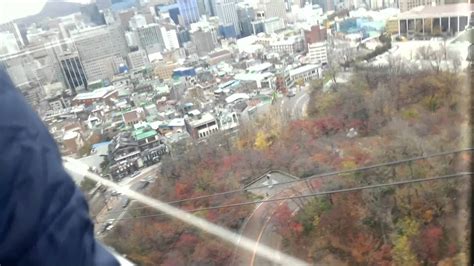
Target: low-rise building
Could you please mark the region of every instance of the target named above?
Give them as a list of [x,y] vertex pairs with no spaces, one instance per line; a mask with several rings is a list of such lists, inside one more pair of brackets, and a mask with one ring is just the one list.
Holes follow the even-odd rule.
[[265,72],[263,73],[244,73],[236,74],[234,78],[237,80],[242,81],[251,81],[256,82],[257,87],[258,89],[267,88],[273,89],[275,86],[275,79],[276,79],[274,74],[269,72]]
[[472,20],[474,9],[474,4],[468,3],[461,3],[457,4],[453,4],[434,6],[420,6],[399,14],[397,17],[398,23],[398,34],[410,38],[416,37],[447,36],[453,36],[457,33],[463,31],[468,25],[473,23]]
[[292,38],[284,40],[278,40],[270,43],[270,48],[272,52],[279,53],[279,54],[286,53],[292,55],[303,51],[304,49],[304,40],[301,36],[297,38]]
[[92,105],[94,103],[100,102],[104,103],[108,105],[113,105],[113,99],[117,99],[118,97],[118,92],[113,86],[110,86],[98,89],[97,89],[93,91],[89,92],[80,93],[75,96],[72,101],[73,105],[79,105],[83,104],[86,106]]
[[292,68],[289,72],[290,78],[294,81],[301,80],[306,81],[318,78],[320,77],[320,69],[318,65],[309,64],[307,65],[301,66],[297,68],[293,69]]
[[168,80],[172,78],[173,73],[174,69],[175,69],[181,66],[178,63],[174,62],[164,62],[166,63],[159,62],[161,63],[157,63],[154,68],[154,74],[160,79],[164,80]]
[[65,132],[62,143],[65,149],[64,153],[69,154],[74,154],[78,152],[84,145],[84,141],[80,133],[76,131],[72,130],[70,130]]
[[125,111],[122,115],[123,121],[126,126],[130,126],[130,127],[138,123],[146,120],[145,113],[144,109],[140,107],[133,110],[126,112]]
[[185,120],[187,132],[196,140],[207,138],[212,135],[219,131],[218,123],[216,119],[213,115],[208,113],[204,113],[195,117],[189,117]]
[[113,180],[119,180],[124,177],[132,173],[140,168],[143,164],[140,158],[140,151],[138,143],[134,140],[129,132],[121,132],[114,137],[108,147],[109,172]]
[[328,63],[327,50],[327,46],[326,41],[322,41],[324,42],[317,42],[308,44],[308,55],[309,59],[312,64],[326,64]]

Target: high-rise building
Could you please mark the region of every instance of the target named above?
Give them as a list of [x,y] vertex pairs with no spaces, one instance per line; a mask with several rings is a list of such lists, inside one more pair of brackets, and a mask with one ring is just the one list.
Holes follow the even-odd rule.
[[148,54],[159,52],[162,52],[164,48],[164,44],[161,32],[160,25],[156,24],[157,23],[153,23],[139,28],[138,27],[137,32],[141,47],[145,49],[146,50]]
[[91,4],[83,5],[80,8],[81,14],[85,22],[88,24],[96,25],[96,26],[100,25],[104,25],[106,24],[105,19],[103,13],[99,12],[99,10],[96,4],[92,3]]
[[63,74],[66,85],[71,91],[72,95],[76,95],[76,88],[83,86],[87,90],[87,81],[85,72],[81,61],[78,53],[76,52],[74,53],[65,54],[58,56],[58,58],[62,74]]
[[3,55],[19,52],[20,50],[16,39],[14,34],[7,31],[3,32],[0,32],[0,56]]
[[147,55],[145,51],[143,50],[137,50],[139,51],[130,52],[127,57],[127,62],[130,69],[134,69],[143,68],[147,66],[148,66],[149,63]]
[[183,44],[190,41],[190,35],[188,30],[183,29],[179,29],[177,32],[178,42],[179,40],[180,47],[183,47]]
[[225,25],[232,24],[235,30],[236,35],[240,37],[240,30],[238,18],[237,13],[237,8],[236,1],[234,0],[216,0],[216,14],[219,19],[220,24]]
[[266,19],[264,21],[263,20],[264,28],[265,33],[270,34],[274,33],[285,28],[285,24],[283,19],[278,17],[274,17]]
[[197,4],[200,16],[206,15],[204,16],[210,16],[210,14],[209,14],[207,9],[205,8],[207,7],[206,2],[208,2],[208,0],[197,0]]
[[177,0],[178,5],[179,7],[179,11],[181,19],[180,21],[183,26],[186,26],[190,24],[198,21],[200,17],[199,12],[198,3],[197,5],[197,0]]
[[285,1],[283,0],[261,0],[261,4],[265,13],[265,18],[267,18],[278,17],[283,19],[286,20],[286,10]]
[[216,16],[216,0],[204,0],[205,2],[206,10],[209,16]]
[[161,32],[164,45],[164,48],[168,50],[172,50],[180,48],[179,43],[178,37],[177,35],[176,28],[171,25],[163,25],[161,28]]
[[240,5],[239,3],[237,10],[237,14],[241,36],[241,37],[245,37],[253,34],[252,23],[255,19],[255,10],[250,5],[241,3]]
[[108,9],[112,6],[112,0],[95,0],[96,4],[99,9],[99,10],[103,10]]
[[15,39],[17,43],[18,47],[22,48],[25,44],[22,37],[20,33],[20,31],[16,23],[12,22],[8,22],[6,23],[0,24],[0,32],[4,32],[5,31],[9,32],[14,35]]
[[124,58],[127,54],[128,50],[124,34],[120,26],[114,25],[116,26],[101,26],[81,31],[72,36],[73,39],[83,65],[88,81],[95,81],[101,79],[107,79],[112,77],[115,72],[114,64],[117,60],[114,58],[119,57]]
[[190,33],[191,37],[191,42],[196,45],[196,49],[199,56],[204,56],[215,49],[216,48],[218,43],[217,38],[217,33],[216,29],[212,28],[204,28],[206,29],[199,28],[201,29],[191,31]]

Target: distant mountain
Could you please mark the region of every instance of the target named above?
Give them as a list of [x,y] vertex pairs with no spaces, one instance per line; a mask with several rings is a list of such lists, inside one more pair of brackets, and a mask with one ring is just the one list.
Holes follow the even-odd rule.
[[67,0],[48,0],[45,4],[43,8],[38,14],[30,16],[15,20],[19,24],[24,24],[28,25],[32,23],[40,21],[48,17],[57,17],[69,15],[80,11],[81,3],[67,2]]

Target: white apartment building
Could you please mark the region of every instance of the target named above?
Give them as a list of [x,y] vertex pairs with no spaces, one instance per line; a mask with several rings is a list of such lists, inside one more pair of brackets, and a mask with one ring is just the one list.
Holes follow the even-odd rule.
[[309,44],[308,45],[308,55],[309,59],[312,64],[326,64],[328,63],[327,50],[327,46],[326,41],[322,41],[324,42],[317,42]]
[[175,29],[166,29],[166,27],[161,27],[161,32],[164,45],[166,50],[174,50],[180,48],[179,43],[179,42],[176,31]]

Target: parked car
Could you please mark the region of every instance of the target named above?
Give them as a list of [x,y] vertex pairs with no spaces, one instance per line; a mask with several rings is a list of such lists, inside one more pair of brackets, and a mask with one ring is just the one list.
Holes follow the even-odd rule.
[[122,208],[126,208],[129,204],[130,203],[130,199],[127,197],[123,197],[121,201],[121,204]]
[[157,177],[152,176],[148,176],[146,177],[142,179],[141,178],[141,182],[148,182],[153,183],[156,178]]
[[133,172],[132,177],[134,177],[138,176],[138,175],[142,172],[138,171],[134,173]]

